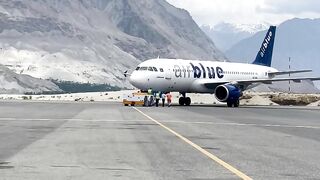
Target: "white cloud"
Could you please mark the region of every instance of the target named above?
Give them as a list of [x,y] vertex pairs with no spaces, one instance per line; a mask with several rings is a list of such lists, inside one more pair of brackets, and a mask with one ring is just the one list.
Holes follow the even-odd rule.
[[265,1],[266,8],[261,8],[261,10],[263,10],[267,13],[287,14],[297,15],[298,16],[302,14],[319,14],[320,10],[320,1],[318,0],[267,0],[269,1]]
[[167,0],[168,2],[177,7],[182,8],[188,10],[195,20],[199,25],[205,24],[212,25],[212,26],[220,22],[226,22],[246,24],[252,24],[266,22],[276,25],[288,19],[296,17],[305,18],[320,18],[320,0]]

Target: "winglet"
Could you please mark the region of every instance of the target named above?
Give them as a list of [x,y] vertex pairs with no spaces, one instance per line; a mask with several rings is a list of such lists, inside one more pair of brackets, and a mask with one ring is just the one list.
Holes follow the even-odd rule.
[[266,35],[259,51],[257,54],[256,58],[253,63],[254,64],[266,66],[270,67],[271,65],[273,50],[274,43],[276,30],[276,26],[270,26],[270,27]]

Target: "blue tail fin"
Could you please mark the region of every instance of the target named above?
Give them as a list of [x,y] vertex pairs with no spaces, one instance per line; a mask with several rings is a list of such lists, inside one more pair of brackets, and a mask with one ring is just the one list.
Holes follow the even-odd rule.
[[254,64],[266,66],[268,66],[270,67],[271,65],[273,50],[274,43],[276,30],[276,26],[270,26],[270,27],[266,35],[259,51],[256,57],[256,58],[253,63]]

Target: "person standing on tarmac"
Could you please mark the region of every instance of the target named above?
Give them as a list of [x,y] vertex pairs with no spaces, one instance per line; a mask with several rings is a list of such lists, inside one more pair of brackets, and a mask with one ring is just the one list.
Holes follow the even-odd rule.
[[149,88],[148,91],[148,106],[152,106],[153,104],[153,92],[152,88]]
[[171,105],[172,96],[169,91],[166,96],[167,97],[168,107],[172,106]]
[[142,106],[148,106],[149,102],[148,101],[148,96],[145,96],[144,99],[144,105]]
[[148,95],[152,95],[152,88],[149,88],[148,91]]
[[160,92],[156,92],[155,96],[156,100],[156,107],[158,107],[160,98]]
[[162,93],[161,96],[162,103],[162,107],[164,107],[165,103],[165,99],[166,97],[165,93]]

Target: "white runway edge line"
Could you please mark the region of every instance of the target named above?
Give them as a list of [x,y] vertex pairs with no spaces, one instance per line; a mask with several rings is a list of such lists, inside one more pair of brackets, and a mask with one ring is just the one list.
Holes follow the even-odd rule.
[[149,116],[138,109],[134,107],[133,107],[134,109],[152,121],[160,126],[173,134],[182,140],[196,149],[214,161],[222,166],[236,175],[242,179],[247,180],[252,180],[252,178],[251,178],[239,170],[235,168],[229,164],[222,160],[216,156],[207,151],[198,145],[194,143],[188,139],[163,124]]

